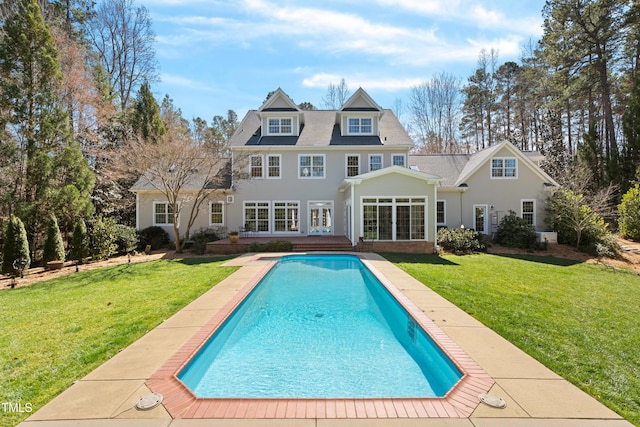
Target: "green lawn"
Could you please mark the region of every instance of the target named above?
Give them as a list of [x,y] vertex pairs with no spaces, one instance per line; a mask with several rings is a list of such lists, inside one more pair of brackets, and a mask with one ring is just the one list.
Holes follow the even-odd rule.
[[58,394],[146,333],[236,270],[220,266],[222,259],[198,259],[164,260],[111,267],[73,274],[27,287],[0,292],[0,426],[14,426],[28,416],[28,413],[10,413],[3,409],[2,402],[21,403],[24,411],[26,403],[31,404],[34,412]]
[[640,276],[598,265],[585,264],[549,257],[502,255],[437,256],[384,254],[388,259],[432,289],[473,316],[517,346],[636,425],[640,425]]

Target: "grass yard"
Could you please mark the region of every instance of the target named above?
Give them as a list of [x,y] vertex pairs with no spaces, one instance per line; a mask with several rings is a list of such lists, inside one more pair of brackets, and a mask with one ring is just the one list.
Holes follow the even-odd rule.
[[470,314],[551,369],[606,405],[634,424],[640,425],[640,276],[606,267],[550,257],[507,255],[487,255],[449,256],[385,254],[385,257],[447,299]]
[[[73,274],[22,288],[0,292],[0,402],[21,403],[23,411],[27,403],[36,411],[58,394],[113,356],[232,273],[237,269],[221,267],[222,260],[218,258],[196,258],[181,260],[163,260],[109,267]],[[0,427],[14,426],[30,414],[6,412],[0,405]]]

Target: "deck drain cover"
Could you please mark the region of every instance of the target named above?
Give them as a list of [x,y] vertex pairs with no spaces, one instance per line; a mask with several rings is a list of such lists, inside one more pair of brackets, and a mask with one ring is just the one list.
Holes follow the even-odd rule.
[[160,404],[163,400],[163,396],[158,393],[153,393],[140,397],[135,406],[139,410],[149,410],[154,408]]
[[481,402],[491,407],[501,409],[506,407],[506,402],[500,397],[496,395],[485,393],[478,395],[480,402]]

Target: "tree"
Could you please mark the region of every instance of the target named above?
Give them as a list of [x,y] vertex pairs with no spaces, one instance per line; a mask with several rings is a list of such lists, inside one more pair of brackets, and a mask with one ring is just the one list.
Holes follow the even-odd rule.
[[[578,83],[578,87],[585,88],[589,94],[592,88],[598,93],[602,115],[602,157],[606,170],[608,179],[612,179],[618,166],[618,149],[614,119],[612,81],[622,45],[621,39],[625,33],[625,12],[628,2],[621,0],[548,0],[543,10],[545,33],[541,41],[546,61],[552,68],[565,70],[570,75],[579,77],[573,80]],[[590,125],[595,118],[594,101],[588,101],[590,111],[588,121]],[[566,80],[562,83],[572,91],[576,86],[566,84]]]
[[7,137],[3,151],[12,155],[2,172],[8,182],[5,188],[5,212],[9,214],[16,212],[26,219],[27,233],[35,251],[36,241],[41,232],[41,227],[52,207],[52,190],[59,184],[58,180],[70,177],[58,164],[66,149],[70,147],[70,131],[68,117],[57,97],[62,78],[55,43],[44,22],[37,3],[33,0],[19,0],[16,13],[5,21],[3,42],[0,46],[0,110],[7,114],[0,114],[0,128],[5,130]]
[[69,258],[78,262],[78,264],[82,264],[86,256],[87,258],[89,251],[89,244],[86,225],[83,219],[79,218],[75,223],[70,243],[70,249]]
[[149,82],[145,81],[140,88],[133,105],[133,109],[130,120],[133,132],[138,137],[151,142],[156,143],[166,132],[166,127],[160,115],[160,108],[151,92]]
[[323,97],[322,104],[325,109],[332,110],[339,110],[349,98],[350,94],[348,86],[344,78],[342,78],[339,84],[336,85],[331,82],[328,86],[327,91]]
[[28,268],[31,260],[28,242],[24,225],[22,221],[15,215],[11,215],[7,224],[4,236],[4,242],[2,252],[3,257],[1,270],[3,274],[15,274],[14,261],[22,258],[26,260],[25,269]]
[[[167,133],[159,144],[151,144],[147,141],[139,140],[132,141],[117,154],[115,171],[128,176],[137,176],[144,185],[159,191],[168,203],[172,217],[170,221],[173,225],[173,231],[176,251],[181,252],[189,238],[190,232],[203,204],[213,192],[227,184],[233,175],[234,179],[241,179],[244,174],[243,159],[239,156],[234,156],[234,164],[237,169],[232,171],[229,159],[208,150],[206,146],[194,143],[180,127],[169,127]],[[180,223],[186,226],[185,231],[181,236],[179,228]]]
[[94,47],[100,63],[109,76],[110,85],[118,99],[121,111],[125,111],[129,105],[132,94],[146,81],[154,81],[157,77],[157,63],[153,46],[155,35],[152,28],[151,18],[147,9],[143,6],[135,7],[134,0],[104,0],[98,5],[95,15],[91,20],[88,26],[88,37]]
[[43,262],[46,263],[52,261],[65,261],[65,251],[62,236],[55,216],[51,216],[48,223],[46,238],[43,250]]
[[622,192],[627,191],[635,177],[636,172],[640,164],[640,82],[636,80],[628,100],[628,104],[623,116],[622,121],[623,130],[625,138],[622,149],[622,174],[620,181],[622,186]]
[[415,137],[419,142],[423,151],[430,153],[454,153],[458,151],[457,142],[457,133],[459,126],[459,114],[461,106],[461,90],[459,78],[443,72],[417,86],[411,87],[409,108],[411,113],[410,128]]
[[299,104],[298,103],[298,108],[302,110],[307,110],[309,111],[316,110],[315,106],[312,103],[308,102],[303,102]]
[[636,241],[640,241],[640,185],[637,184],[628,190],[624,195],[621,202],[618,206],[618,213],[619,217],[618,222],[620,234],[624,237]]
[[603,217],[611,215],[611,203],[614,187],[608,187],[588,198],[583,194],[560,186],[547,200],[546,210],[547,214],[546,221],[548,226],[558,232],[559,243],[572,244],[578,249],[590,249],[600,243],[604,243],[608,234],[607,227]]

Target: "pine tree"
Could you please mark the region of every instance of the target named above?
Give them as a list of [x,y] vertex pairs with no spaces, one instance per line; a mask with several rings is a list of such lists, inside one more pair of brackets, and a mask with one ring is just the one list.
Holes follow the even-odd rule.
[[55,43],[43,20],[38,4],[35,0],[19,0],[16,6],[16,13],[5,20],[3,28],[4,35],[0,48],[0,110],[7,112],[7,126],[12,138],[16,142],[14,167],[6,171],[11,175],[10,185],[4,189],[9,194],[7,212],[17,212],[23,217],[29,238],[31,242],[39,231],[38,227],[49,210],[49,191],[54,173],[54,156],[69,137],[68,117],[61,108],[56,96],[61,80],[61,75]]
[[29,268],[30,260],[30,253],[25,228],[23,223],[16,215],[11,215],[4,234],[4,242],[2,252],[3,256],[1,270],[2,274],[14,274],[15,272],[13,265],[14,261],[22,258],[26,260],[25,269]]
[[133,110],[131,118],[131,124],[134,134],[146,141],[157,143],[162,136],[166,133],[166,127],[160,116],[160,108],[152,93],[148,82],[144,82],[138,92],[133,106]]
[[48,223],[46,238],[43,250],[43,261],[46,263],[52,261],[65,261],[65,255],[64,246],[57,220],[55,216],[51,216]]
[[89,252],[87,231],[85,222],[81,217],[75,223],[71,239],[70,246],[70,251],[69,258],[76,261],[80,264],[82,264],[85,257],[87,257]]

